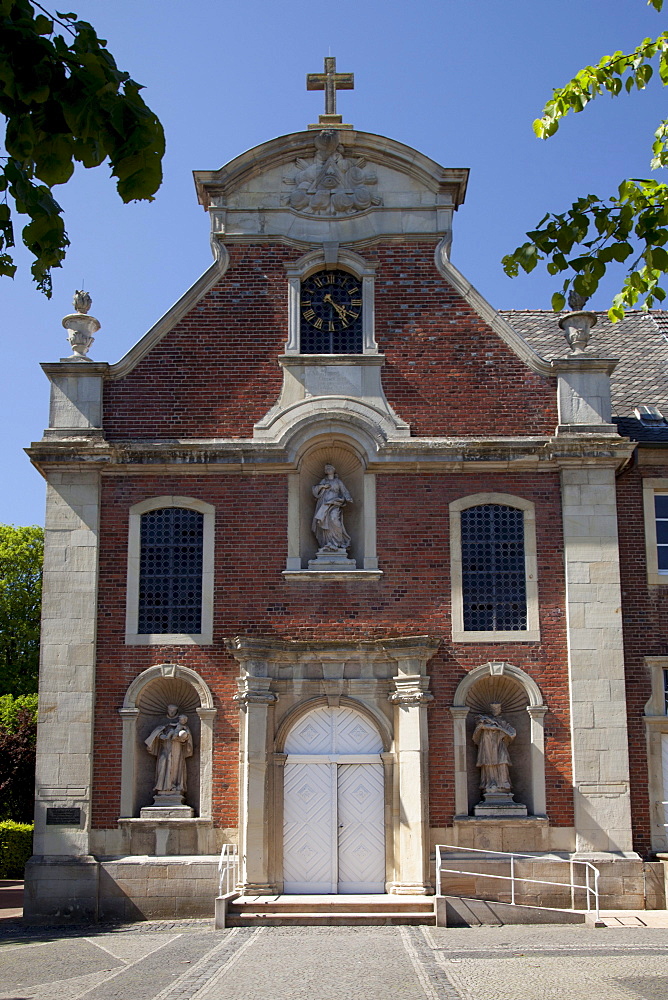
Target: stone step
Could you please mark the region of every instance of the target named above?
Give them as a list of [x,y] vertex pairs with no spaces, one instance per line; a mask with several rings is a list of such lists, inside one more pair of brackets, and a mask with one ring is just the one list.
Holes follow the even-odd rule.
[[330,925],[435,924],[434,896],[405,896],[385,894],[347,895],[307,895],[284,894],[275,896],[241,896],[228,900],[225,926],[292,925]]
[[329,912],[309,910],[304,912],[265,910],[261,911],[245,910],[238,912],[231,909],[226,916],[226,926],[253,926],[268,925],[275,926],[324,925],[331,926],[354,925],[435,925],[435,912],[395,912],[384,910],[373,912],[352,911],[348,912]]
[[431,915],[434,911],[434,897],[402,897],[394,895],[375,895],[358,897],[346,895],[336,896],[301,896],[288,894],[279,896],[264,896],[238,897],[230,901],[228,908],[230,914],[255,912],[259,914],[300,913],[390,913],[417,914]]

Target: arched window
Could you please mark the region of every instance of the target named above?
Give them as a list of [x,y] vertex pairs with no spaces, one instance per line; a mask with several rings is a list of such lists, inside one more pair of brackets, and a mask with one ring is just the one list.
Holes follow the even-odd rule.
[[128,563],[128,599],[126,629],[126,642],[133,644],[160,644],[210,643],[212,638],[213,560],[213,507],[201,501],[180,497],[160,497],[134,505],[130,511]]
[[539,638],[536,570],[535,518],[533,504],[520,498],[499,494],[479,494],[450,504],[451,516],[453,640],[458,641],[483,641],[496,640],[533,641]]

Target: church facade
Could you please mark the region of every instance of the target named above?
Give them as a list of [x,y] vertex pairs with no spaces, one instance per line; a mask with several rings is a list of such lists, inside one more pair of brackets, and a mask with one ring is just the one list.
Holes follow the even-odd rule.
[[[668,761],[666,585],[668,581],[668,519],[666,343],[658,316],[631,318],[616,329],[583,308],[564,315],[495,312],[450,261],[453,215],[465,198],[468,170],[442,167],[412,147],[343,124],[331,101],[316,127],[271,140],[217,170],[194,173],[198,199],[210,216],[214,263],[117,365],[93,361],[86,355],[96,325],[84,296],[65,320],[74,355],[43,367],[51,383],[50,427],[28,451],[48,487],[35,846],[27,874],[26,915],[175,916],[212,913],[217,855],[225,843],[238,844],[244,893],[432,893],[434,845],[595,858],[605,867],[610,905],[663,905],[661,866],[654,856],[666,848]],[[315,85],[332,86],[333,64]]]

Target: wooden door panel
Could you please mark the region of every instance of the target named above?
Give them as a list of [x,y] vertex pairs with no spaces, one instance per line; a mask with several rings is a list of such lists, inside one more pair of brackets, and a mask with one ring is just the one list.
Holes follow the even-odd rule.
[[383,764],[351,764],[338,766],[338,892],[343,893],[381,893],[385,891],[384,786]]
[[334,846],[335,813],[333,806],[333,768],[330,764],[296,763],[285,763],[284,832],[284,892],[289,893],[304,893],[327,894],[335,891],[336,880]]

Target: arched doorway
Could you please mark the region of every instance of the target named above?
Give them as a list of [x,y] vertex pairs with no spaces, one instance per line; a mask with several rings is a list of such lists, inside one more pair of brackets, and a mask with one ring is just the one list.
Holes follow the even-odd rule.
[[290,730],[285,741],[283,861],[284,891],[288,893],[385,893],[384,771],[381,756],[383,745],[378,730],[365,714],[347,706],[331,707],[316,707],[299,718]]

